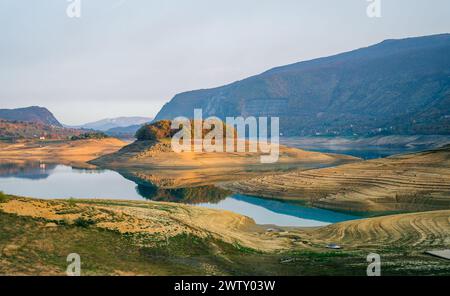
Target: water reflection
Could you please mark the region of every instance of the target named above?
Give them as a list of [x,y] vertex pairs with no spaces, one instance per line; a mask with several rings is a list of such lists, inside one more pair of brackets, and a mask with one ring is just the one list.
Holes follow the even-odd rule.
[[293,204],[288,202],[283,202],[275,200],[265,199],[255,197],[236,194],[232,197],[239,201],[241,201],[265,208],[275,213],[291,216],[304,219],[311,220],[321,221],[325,223],[335,223],[348,220],[352,220],[357,218],[356,216],[343,213],[320,209],[302,206],[297,204]]
[[332,211],[306,207],[296,204],[273,200],[269,200],[261,198],[235,194],[230,196],[216,204],[209,203],[199,204],[200,206],[217,209],[228,210],[253,218],[257,224],[265,224],[283,226],[291,226],[314,227],[329,225],[330,224],[350,220],[358,219],[359,217]]
[[305,207],[295,204],[235,194],[213,186],[204,186],[187,188],[165,189],[156,186],[150,182],[128,175],[109,170],[74,168],[68,166],[55,164],[38,163],[12,163],[0,165],[0,190],[8,194],[39,198],[73,198],[139,200],[143,198],[156,201],[178,202],[231,211],[245,215],[254,219],[257,224],[271,224],[283,226],[320,226],[347,220],[355,219],[356,217],[335,212]]
[[187,188],[165,189],[150,185],[146,185],[138,184],[136,189],[139,194],[145,198],[150,200],[157,201],[162,201],[184,203],[188,204],[211,203],[217,203],[225,198],[231,194],[231,192],[218,188],[214,186],[204,186]]
[[30,179],[35,180],[44,179],[48,178],[57,165],[53,164],[48,164],[40,162],[18,162],[14,163],[0,163],[0,177],[14,177],[24,179]]

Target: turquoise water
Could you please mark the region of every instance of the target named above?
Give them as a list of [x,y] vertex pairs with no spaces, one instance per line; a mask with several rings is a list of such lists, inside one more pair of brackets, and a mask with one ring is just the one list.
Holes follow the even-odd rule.
[[358,217],[337,212],[315,208],[306,207],[286,202],[271,200],[255,197],[236,194],[230,196],[223,200],[215,204],[209,203],[201,203],[200,206],[211,208],[227,210],[242,214],[252,218],[259,224],[270,224],[282,226],[293,226],[312,227],[323,226],[339,222],[357,219]]
[[8,194],[45,199],[60,198],[92,198],[136,200],[148,199],[181,202],[212,208],[232,211],[253,218],[257,224],[269,224],[281,226],[296,226],[307,227],[320,226],[358,218],[354,216],[315,208],[306,207],[290,203],[229,193],[212,187],[196,189],[195,188],[171,190],[157,189],[151,186],[144,186],[127,179],[115,171],[107,170],[96,170],[78,169],[67,166],[54,164],[30,163],[26,165],[19,166],[12,164],[0,164],[0,190]]

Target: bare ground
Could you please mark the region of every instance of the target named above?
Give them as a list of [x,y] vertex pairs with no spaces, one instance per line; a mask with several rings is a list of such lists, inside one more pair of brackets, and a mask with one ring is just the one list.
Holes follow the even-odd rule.
[[424,152],[394,156],[387,158],[353,163],[327,168],[268,175],[245,180],[222,184],[222,187],[243,193],[282,199],[304,201],[314,206],[337,210],[372,212],[419,211],[446,209],[450,209],[450,145],[443,148]]
[[116,231],[122,234],[131,234],[143,238],[142,243],[145,244],[145,236],[154,236],[164,239],[186,233],[201,237],[213,237],[232,244],[236,243],[246,247],[268,252],[307,248],[320,248],[329,243],[338,243],[349,249],[389,246],[419,248],[448,246],[450,242],[450,210],[402,214],[349,221],[318,228],[288,228],[268,232],[265,227],[256,225],[252,219],[235,213],[180,204],[160,202],[149,202],[94,200],[71,200],[67,201],[51,200],[38,200],[13,197],[0,204],[0,210],[7,213],[36,218],[44,219],[49,222],[70,224],[87,222],[100,228]]
[[91,167],[87,162],[98,157],[115,152],[127,144],[126,142],[113,138],[107,138],[105,139],[95,139],[72,141],[49,141],[45,142],[33,141],[25,141],[12,144],[8,143],[0,142],[0,160],[11,162],[38,161],[53,163],[57,163],[82,167]]
[[279,146],[280,152],[279,160],[272,164],[261,164],[261,152],[215,153],[204,153],[187,152],[177,153],[173,152],[168,141],[155,142],[149,141],[140,141],[127,146],[115,153],[104,156],[89,162],[96,165],[120,171],[126,175],[150,182],[162,188],[171,188],[209,185],[225,181],[239,180],[279,171],[283,172],[294,169],[306,169],[319,166],[326,166],[359,161],[360,159],[349,156],[306,151],[300,149],[283,146]]

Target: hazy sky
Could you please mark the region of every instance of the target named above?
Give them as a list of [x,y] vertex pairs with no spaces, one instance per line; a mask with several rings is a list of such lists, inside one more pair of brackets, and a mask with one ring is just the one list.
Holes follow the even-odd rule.
[[70,18],[66,14],[67,0],[0,0],[0,108],[12,108],[36,105],[48,107],[65,124],[79,124],[107,117],[140,115],[153,117],[165,102],[179,92],[222,85],[259,73],[273,67],[367,46],[389,38],[399,38],[450,32],[450,0],[381,0],[381,18],[368,18],[366,8],[370,3],[364,0],[176,0],[82,0],[82,18]]

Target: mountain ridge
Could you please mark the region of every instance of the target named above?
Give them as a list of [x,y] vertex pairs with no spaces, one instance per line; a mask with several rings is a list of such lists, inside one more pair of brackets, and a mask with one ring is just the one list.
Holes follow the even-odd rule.
[[87,123],[82,125],[71,126],[77,128],[92,129],[102,131],[107,131],[111,129],[118,128],[124,128],[129,127],[135,125],[141,125],[150,122],[153,118],[149,117],[133,116],[121,116],[123,117],[107,118],[96,121]]
[[450,43],[450,34],[435,35],[402,39],[389,39],[374,45],[335,55],[273,68],[260,74],[219,87],[189,91],[175,95],[170,102],[164,105],[154,120],[171,119],[177,116],[192,117],[194,108],[202,108],[204,116],[217,116],[223,119],[228,116],[279,116],[282,134],[294,136],[321,135],[340,135],[415,134],[450,134]]
[[30,106],[30,107],[11,109],[0,109],[0,119],[7,121],[11,121],[30,122],[59,127],[64,127],[47,108],[38,106]]

